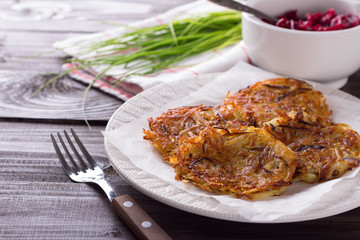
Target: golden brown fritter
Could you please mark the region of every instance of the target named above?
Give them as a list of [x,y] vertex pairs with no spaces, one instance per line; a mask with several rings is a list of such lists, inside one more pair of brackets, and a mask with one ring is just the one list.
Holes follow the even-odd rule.
[[340,176],[355,167],[358,167],[360,162],[360,136],[349,126],[345,124],[336,124],[329,121],[313,124],[298,120],[281,118],[275,119],[264,128],[273,135],[277,139],[281,141],[296,153],[298,160],[298,166],[294,177],[294,181],[298,181],[313,182],[329,180]]
[[219,110],[215,107],[199,105],[201,106],[188,106],[171,109],[155,119],[151,118],[148,119],[149,125],[149,130],[144,130],[144,139],[149,140],[154,145],[165,161],[173,162],[172,158],[175,154],[180,138],[185,136],[190,137],[199,135],[200,131],[206,127],[204,126],[212,126],[216,128],[223,128],[236,127],[249,124],[247,122],[234,117],[229,121],[224,118],[223,115],[229,116],[237,113],[233,111],[230,113],[226,113],[226,108]]
[[211,192],[232,194],[237,197],[247,196],[252,199],[262,198],[281,194],[291,184],[292,176],[296,167],[296,157],[294,153],[282,143],[278,141],[263,129],[245,126],[235,129],[230,129],[226,130],[207,127],[202,130],[199,135],[191,138],[185,137],[180,139],[180,143],[177,154],[177,162],[174,166],[176,173],[176,178],[185,182],[189,181],[195,185]]
[[232,95],[228,95],[223,102],[222,106],[227,106],[229,110],[231,107],[235,108],[239,105],[253,115],[254,126],[263,127],[263,124],[275,118],[288,116],[289,112],[295,111],[304,111],[313,116],[320,118],[326,119],[332,114],[325,102],[325,99],[322,93],[313,89],[310,85],[305,82],[287,78],[278,78],[276,79],[271,79],[260,82],[239,91]]

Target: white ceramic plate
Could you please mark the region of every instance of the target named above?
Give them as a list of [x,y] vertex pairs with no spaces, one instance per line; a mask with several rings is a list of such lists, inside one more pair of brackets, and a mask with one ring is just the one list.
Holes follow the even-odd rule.
[[[355,187],[359,184],[343,186],[348,189],[345,194],[327,194],[329,195],[320,206],[312,206],[311,211],[302,212],[274,219],[258,218],[248,218],[239,213],[242,209],[235,211],[230,207],[221,206],[222,203],[212,198],[205,198],[188,192],[178,188],[166,182],[134,165],[132,161],[113,145],[105,137],[105,147],[111,163],[115,169],[127,182],[140,191],[149,196],[157,200],[166,204],[182,210],[201,215],[215,218],[241,222],[252,222],[271,223],[292,222],[308,220],[321,218],[341,213],[355,208],[360,206],[360,187]],[[196,91],[203,88],[206,83],[219,76],[219,74],[203,75],[196,79],[192,78],[182,79],[157,86],[141,93],[124,104],[115,112],[107,124],[106,131],[111,131],[120,128],[120,127],[144,116],[170,102],[183,98]],[[347,99],[359,105],[360,100],[346,93],[319,84],[313,83],[312,85],[317,89],[321,90],[325,95],[329,94],[339,97]],[[266,211],[262,214],[266,215]],[[136,149],[140,151],[143,149]]]

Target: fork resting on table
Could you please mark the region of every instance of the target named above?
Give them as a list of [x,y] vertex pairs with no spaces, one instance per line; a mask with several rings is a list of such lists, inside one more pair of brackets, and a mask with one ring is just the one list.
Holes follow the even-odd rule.
[[62,137],[59,132],[57,135],[69,161],[73,167],[70,167],[52,133],[51,138],[57,155],[68,177],[75,182],[90,183],[94,183],[101,187],[111,202],[112,206],[115,211],[128,226],[139,239],[153,239],[160,240],[171,239],[167,233],[138,205],[130,195],[121,195],[106,181],[103,170],[98,165],[88,152],[72,128],[71,131],[72,135],[78,147],[82,153],[83,158],[79,153],[68,133],[64,130],[64,134],[69,145],[78,162],[78,164],[71,154]]

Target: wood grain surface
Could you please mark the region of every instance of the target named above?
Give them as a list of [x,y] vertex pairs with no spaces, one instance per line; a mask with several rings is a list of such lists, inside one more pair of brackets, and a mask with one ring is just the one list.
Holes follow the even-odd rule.
[[105,122],[110,118],[113,113],[123,102],[105,94],[98,90],[90,91],[86,99],[85,106],[84,101],[85,85],[66,77],[54,82],[35,95],[34,94],[43,84],[54,76],[43,76],[38,73],[30,72],[0,71],[0,92],[5,94],[0,94],[0,117],[6,118],[36,119],[43,120],[48,119],[60,121],[65,120],[75,120],[84,121],[85,116],[88,120]]
[[[85,124],[82,109],[82,93],[87,86],[66,77],[52,84],[38,95],[31,97],[32,93],[48,79],[44,74],[58,72],[64,59],[63,53],[53,52],[34,58],[23,59],[25,57],[52,50],[52,43],[66,38],[113,28],[115,26],[102,23],[102,21],[122,23],[128,23],[149,17],[190,1],[191,0],[140,0],[130,1],[54,0],[50,1],[32,0],[2,0],[0,4],[0,240],[14,240],[18,239],[43,240],[135,239],[134,235],[113,211],[109,201],[97,186],[71,182],[64,172],[57,158],[50,140],[50,134],[73,128],[95,159],[104,170],[107,178],[121,194],[128,194],[174,239],[341,239],[360,239],[360,208],[335,216],[317,220],[296,223],[280,224],[255,224],[239,223],[204,217],[176,209],[154,200],[133,188],[118,175],[109,164],[104,148],[102,132],[111,114],[124,102],[97,90],[90,90],[85,113],[90,122],[91,129]],[[360,70],[349,79],[343,90],[360,98]],[[34,4],[51,4],[56,9],[50,14],[37,13]]]

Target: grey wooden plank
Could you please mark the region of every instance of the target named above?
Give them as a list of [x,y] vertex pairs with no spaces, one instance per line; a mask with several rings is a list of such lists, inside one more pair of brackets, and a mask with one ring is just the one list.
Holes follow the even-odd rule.
[[116,109],[121,105],[121,101],[100,91],[92,88],[88,93],[87,99],[85,103],[85,117],[83,113],[84,92],[87,86],[81,83],[75,81],[67,77],[54,82],[34,96],[35,91],[43,85],[45,81],[52,77],[45,77],[33,72],[24,72],[0,71],[0,117],[7,118],[40,119],[75,120],[84,120],[86,116],[87,120],[107,121]]

